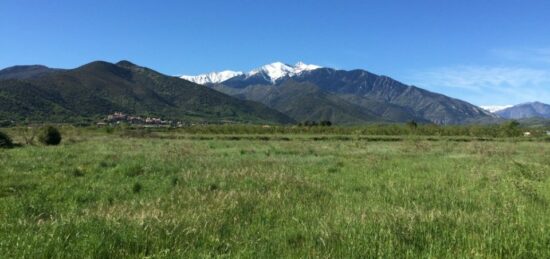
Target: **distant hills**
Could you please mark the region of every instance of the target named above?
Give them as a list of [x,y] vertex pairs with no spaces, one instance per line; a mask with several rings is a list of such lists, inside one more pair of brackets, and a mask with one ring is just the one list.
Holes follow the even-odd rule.
[[225,122],[284,123],[294,123],[293,119],[260,103],[238,99],[200,85],[174,77],[164,75],[153,70],[124,61],[114,64],[100,61],[96,61],[74,69],[65,70],[48,68],[44,66],[16,66],[0,70],[0,120],[48,122],[92,122],[116,111],[134,115],[155,116],[170,119],[190,121]]
[[494,113],[503,118],[508,119],[520,119],[535,118],[539,118],[550,119],[550,105],[539,102],[531,102],[529,103],[525,103],[502,109],[495,111]]
[[364,70],[340,70],[301,63],[291,66],[280,62],[276,62],[251,71],[247,73],[231,71],[234,76],[228,75],[227,71],[220,73],[211,73],[206,75],[192,76],[183,76],[184,79],[199,82],[209,87],[244,100],[248,100],[260,102],[287,115],[297,121],[311,120],[316,121],[328,120],[341,124],[358,124],[372,122],[404,122],[414,120],[419,122],[443,124],[457,124],[473,122],[493,121],[496,116],[478,107],[463,101],[425,90],[414,86],[406,85],[389,77],[376,75]]

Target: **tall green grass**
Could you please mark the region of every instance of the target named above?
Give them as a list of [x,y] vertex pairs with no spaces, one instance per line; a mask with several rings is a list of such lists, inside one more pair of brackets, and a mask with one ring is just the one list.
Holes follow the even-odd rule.
[[484,142],[428,141],[424,139],[404,138],[399,141],[372,141],[357,139],[315,139],[292,136],[287,139],[216,139],[169,139],[121,136],[117,134],[89,134],[80,132],[73,135],[66,133],[61,146],[49,147],[29,145],[9,150],[0,150],[0,255],[7,258],[78,257],[124,258],[147,257],[247,257],[251,258],[314,257],[362,258],[369,257],[505,257],[550,258],[550,145],[540,142]]

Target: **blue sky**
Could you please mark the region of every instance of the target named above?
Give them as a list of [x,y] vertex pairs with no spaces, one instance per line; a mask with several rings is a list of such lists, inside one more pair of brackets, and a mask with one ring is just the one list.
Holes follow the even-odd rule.
[[361,68],[480,105],[505,105],[537,100],[550,103],[550,1],[542,0],[448,0],[388,1],[256,0],[178,1],[82,0],[76,1],[0,0],[0,68],[21,64],[43,64],[53,67],[72,68],[94,60],[116,61],[125,59],[170,75],[193,74],[226,69],[245,70],[276,61],[292,64],[298,61],[343,69]]

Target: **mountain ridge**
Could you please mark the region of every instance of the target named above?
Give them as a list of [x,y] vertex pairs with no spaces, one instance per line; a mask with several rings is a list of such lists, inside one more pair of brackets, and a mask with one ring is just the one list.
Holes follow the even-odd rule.
[[[25,120],[51,122],[93,121],[114,112],[122,112],[139,115],[154,115],[166,118],[187,121],[200,121],[219,122],[224,121],[270,123],[293,123],[294,121],[283,114],[258,103],[240,100],[211,89],[178,78],[165,75],[148,68],[139,66],[127,61],[121,61],[115,64],[103,61],[94,61],[73,69],[50,71],[39,76],[0,80],[0,120],[20,121]],[[0,73],[7,74],[12,70],[3,69]]]
[[[288,73],[273,80],[269,77],[264,76],[249,76],[241,75],[230,78],[220,83],[204,84],[207,86],[223,92],[243,99],[259,101],[284,113],[284,108],[265,100],[280,98],[280,92],[270,90],[273,86],[277,87],[286,83],[294,84],[309,83],[318,87],[322,94],[312,96],[321,103],[332,104],[336,101],[343,103],[332,107],[351,107],[346,104],[360,105],[367,113],[377,115],[372,118],[374,122],[403,122],[412,120],[442,124],[456,124],[482,121],[486,119],[494,119],[495,116],[481,108],[464,101],[433,92],[414,86],[404,84],[387,76],[380,76],[361,69],[347,70],[340,70],[317,66],[316,67],[293,74]],[[303,104],[295,103],[295,105],[312,105],[321,110],[326,108],[316,104],[306,99]],[[363,123],[362,116],[343,122],[347,124]],[[258,98],[261,86],[265,87],[264,92],[270,94],[270,98]],[[326,120],[334,116],[327,116],[319,115],[315,120]],[[294,114],[292,117],[297,120],[307,116]],[[298,88],[288,88],[295,91],[294,95],[301,95]],[[308,110],[304,108],[294,107],[293,110]],[[356,114],[352,110],[347,111],[351,114]],[[324,95],[322,102],[318,99]],[[302,98],[309,98],[307,95]]]
[[550,105],[541,102],[535,101],[531,102],[523,103],[497,111],[494,113],[503,118],[508,119],[516,119],[537,118],[543,118],[547,119],[550,118]]
[[284,77],[297,75],[303,72],[321,68],[321,66],[303,63],[301,61],[292,66],[281,62],[277,61],[254,69],[246,73],[241,71],[226,70],[218,72],[213,72],[192,76],[186,75],[180,76],[180,78],[200,84],[206,85],[207,84],[215,84],[224,82],[233,78],[242,77],[247,78],[256,77],[260,77],[273,84],[278,80]]
[[36,78],[52,72],[63,71],[63,69],[52,68],[42,65],[17,65],[9,67],[0,70],[0,80],[11,79],[27,79]]
[[11,116],[5,111],[10,110],[19,118],[36,118],[56,116],[58,120],[74,118],[88,118],[115,111],[145,114],[156,114],[171,118],[214,121],[225,120],[288,123],[307,120],[314,121],[328,120],[337,124],[400,123],[414,120],[421,123],[452,124],[475,123],[498,120],[496,116],[483,109],[464,101],[433,92],[411,85],[404,84],[387,76],[377,75],[361,69],[340,70],[299,62],[292,66],[279,62],[268,64],[246,73],[232,71],[221,77],[212,77],[208,79],[223,82],[200,85],[183,78],[168,76],[148,68],[124,60],[114,63],[94,61],[74,69],[53,69],[43,66],[18,66],[0,70],[0,75],[7,79],[0,80],[0,104],[5,107],[0,118]]

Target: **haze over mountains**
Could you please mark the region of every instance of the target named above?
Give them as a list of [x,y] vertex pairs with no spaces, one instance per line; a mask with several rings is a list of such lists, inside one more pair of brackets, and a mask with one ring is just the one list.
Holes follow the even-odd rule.
[[[257,101],[288,115],[298,121],[310,120],[315,121],[328,120],[341,124],[357,124],[369,122],[402,122],[411,120],[441,124],[456,124],[495,119],[494,115],[478,107],[463,101],[425,90],[414,86],[406,85],[389,77],[376,75],[361,69],[348,71],[322,67],[315,65],[308,65],[301,62],[293,66],[279,62],[275,62],[253,70],[247,73],[240,72],[232,77],[221,80],[204,80],[204,74],[196,77],[186,76],[181,78],[198,82],[224,93],[246,100]],[[220,78],[219,73],[210,73],[214,79]]]

